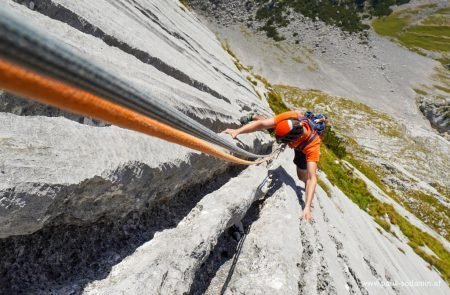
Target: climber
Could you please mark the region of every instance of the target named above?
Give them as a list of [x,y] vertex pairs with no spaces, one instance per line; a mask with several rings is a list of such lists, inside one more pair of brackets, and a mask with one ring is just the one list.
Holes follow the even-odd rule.
[[227,129],[223,132],[231,135],[234,140],[239,134],[248,133],[273,128],[278,143],[286,144],[295,150],[294,164],[297,166],[297,175],[299,179],[305,183],[306,200],[303,212],[303,218],[307,221],[312,220],[311,207],[317,182],[317,167],[320,156],[320,145],[321,141],[320,136],[324,131],[327,117],[322,114],[315,116],[309,111],[304,115],[293,111],[289,111],[278,115],[272,118],[267,118],[252,114],[242,117],[240,120],[243,126],[237,129]]

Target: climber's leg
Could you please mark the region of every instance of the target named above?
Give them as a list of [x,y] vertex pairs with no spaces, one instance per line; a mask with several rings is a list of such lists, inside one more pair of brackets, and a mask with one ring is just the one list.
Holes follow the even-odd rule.
[[295,151],[295,156],[293,161],[294,163],[297,167],[297,175],[299,179],[300,180],[304,182],[306,187],[306,182],[308,178],[307,175],[307,167],[306,156],[303,152],[296,150]]

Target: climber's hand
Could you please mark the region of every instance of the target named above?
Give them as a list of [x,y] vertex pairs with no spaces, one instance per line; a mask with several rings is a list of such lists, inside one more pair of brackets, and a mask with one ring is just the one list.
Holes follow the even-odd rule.
[[315,119],[314,122],[316,123],[323,122],[327,122],[327,119],[325,118],[318,118],[320,119]]
[[231,128],[224,130],[223,133],[230,134],[233,139],[235,139],[239,133],[238,134],[237,129],[229,129]]
[[306,221],[310,222],[312,219],[311,208],[309,207],[305,207],[303,211],[303,219]]

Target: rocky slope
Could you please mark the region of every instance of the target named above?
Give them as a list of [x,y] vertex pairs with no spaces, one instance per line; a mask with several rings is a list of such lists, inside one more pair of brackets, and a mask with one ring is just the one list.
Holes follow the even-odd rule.
[[[422,215],[435,215],[423,209],[414,198],[416,191],[424,192],[444,207],[443,216],[447,220],[449,179],[448,170],[450,144],[447,135],[449,101],[443,90],[450,84],[450,72],[433,59],[417,54],[377,34],[371,30],[352,34],[314,19],[307,18],[293,11],[287,16],[289,22],[286,27],[278,27],[279,35],[286,39],[277,42],[267,36],[261,29],[265,22],[256,19],[257,2],[192,0],[191,3],[211,29],[227,42],[241,62],[257,74],[261,74],[273,84],[283,84],[291,87],[277,87],[290,107],[303,111],[308,109],[329,114],[331,122],[340,135],[346,137],[347,143],[355,155],[375,168],[385,184],[415,210],[423,219],[431,219]],[[447,1],[414,1],[405,7],[412,7],[433,3],[436,9],[449,6]],[[447,222],[439,222],[444,234],[448,231]],[[433,129],[437,126],[444,133],[438,133]],[[433,185],[444,189],[437,192]]]
[[[300,220],[304,196],[304,187],[295,177],[292,151],[286,151],[271,163],[248,167],[234,166],[197,152],[134,132],[30,102],[3,91],[0,99],[0,294],[265,294],[423,294],[423,290],[437,294],[447,294],[450,290],[438,271],[418,256],[406,238],[381,229],[376,222],[322,175],[327,191],[318,188],[313,211],[315,220],[311,225]],[[255,87],[235,65],[236,61],[227,53],[211,31],[200,21],[196,14],[178,1],[102,1],[75,1],[63,0],[15,1],[1,0],[1,4],[37,28],[58,39],[101,66],[107,67],[117,75],[187,114],[215,131],[237,125],[240,114],[251,110],[268,115],[272,114],[265,97],[259,97]],[[263,132],[239,137],[240,145],[257,153],[264,153],[273,148],[272,138]],[[410,214],[411,221],[421,229],[430,229],[419,219]],[[427,286],[411,287],[413,283]]]
[[[442,104],[441,99],[423,98],[416,101],[417,96],[414,89],[422,85],[431,85],[442,83],[434,77],[443,67],[438,62],[410,51],[376,34],[372,30],[351,34],[340,29],[291,11],[286,18],[289,22],[286,27],[277,27],[279,35],[285,39],[278,42],[266,37],[266,33],[260,29],[265,25],[265,20],[257,20],[255,15],[259,6],[256,1],[221,1],[193,0],[188,2],[204,17],[209,26],[223,39],[227,40],[234,51],[245,64],[253,67],[253,71],[264,76],[273,84],[285,84],[304,88],[319,89],[340,96],[348,97],[399,118],[406,124],[413,120],[415,126],[429,130],[430,125],[427,118],[445,135],[448,130],[448,120],[445,116],[447,101]],[[434,2],[441,7],[448,7],[447,1],[417,1],[406,6]],[[444,75],[450,76],[444,69]],[[419,110],[417,103],[421,105]]]

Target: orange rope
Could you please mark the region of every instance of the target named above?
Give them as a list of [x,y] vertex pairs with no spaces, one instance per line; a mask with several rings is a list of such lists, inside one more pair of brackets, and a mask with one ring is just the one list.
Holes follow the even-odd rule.
[[91,117],[114,124],[121,127],[133,130],[190,148],[216,157],[220,159],[232,162],[238,164],[248,165],[261,163],[266,161],[271,157],[255,161],[247,161],[228,154],[212,145],[193,136],[123,107],[116,105],[88,92],[79,89],[67,84],[34,72],[17,65],[4,60],[0,58],[0,87],[9,91],[32,99],[47,104],[51,105],[70,112]]

